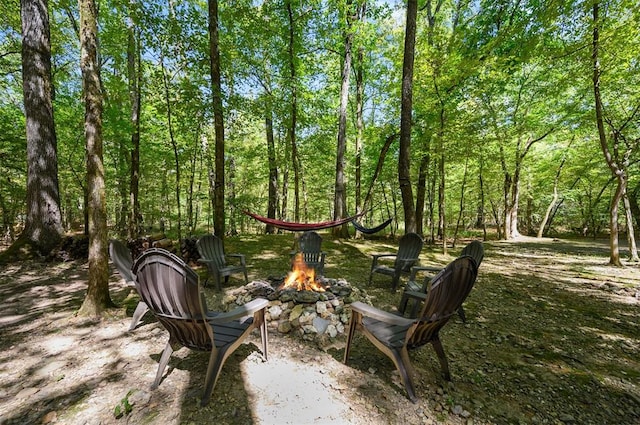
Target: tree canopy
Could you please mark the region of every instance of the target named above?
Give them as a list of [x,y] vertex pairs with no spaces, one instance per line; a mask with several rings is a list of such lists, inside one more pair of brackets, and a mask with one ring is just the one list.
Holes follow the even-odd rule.
[[[594,19],[592,2],[420,0],[417,5],[412,87],[408,132],[400,137],[406,16],[407,4],[358,0],[216,1],[221,112],[216,105],[216,74],[211,70],[210,10],[207,2],[186,0],[181,2],[104,0],[97,2],[100,76],[104,100],[102,129],[107,222],[112,233],[131,236],[132,208],[140,208],[136,232],[162,229],[177,238],[213,230],[229,234],[264,231],[263,226],[241,213],[244,209],[290,221],[323,221],[354,214],[359,207],[367,208],[365,224],[379,223],[391,217],[402,228],[407,217],[416,217],[414,225],[430,242],[461,235],[469,229],[495,226],[500,237],[537,233],[542,223],[545,234],[569,230],[593,236],[612,227],[612,202],[620,202],[620,221],[623,232],[635,223],[624,218],[627,211],[640,222],[637,146],[640,139],[640,11],[632,0],[598,1],[599,15]],[[85,226],[87,203],[78,4],[61,0],[50,1],[52,99],[57,139],[62,226],[69,232]],[[3,235],[12,241],[26,224],[27,146],[21,72],[21,23],[19,11],[2,2],[0,26],[0,135],[0,206]],[[608,154],[624,170],[625,190],[617,193]],[[594,51],[598,50],[600,115],[598,119],[594,90]],[[138,207],[131,202],[131,180],[139,179]],[[358,205],[356,186],[371,194],[364,205]],[[398,172],[412,192],[402,193]],[[344,175],[336,179],[336,163]],[[351,85],[342,74],[351,72]],[[594,47],[594,28],[600,31]]]

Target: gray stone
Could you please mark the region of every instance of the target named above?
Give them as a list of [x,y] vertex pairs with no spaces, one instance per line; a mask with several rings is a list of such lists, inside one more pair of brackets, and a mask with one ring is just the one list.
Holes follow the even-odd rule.
[[324,319],[319,317],[315,317],[312,322],[318,334],[322,334],[327,330],[330,325],[330,322]]

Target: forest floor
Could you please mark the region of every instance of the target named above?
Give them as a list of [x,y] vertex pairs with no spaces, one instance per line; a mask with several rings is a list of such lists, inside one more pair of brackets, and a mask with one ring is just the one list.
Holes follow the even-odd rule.
[[[131,333],[128,329],[137,298],[114,271],[111,277],[111,297],[119,306],[99,320],[76,317],[86,289],[87,267],[86,262],[11,264],[0,272],[0,424],[345,424],[640,424],[640,267],[633,263],[620,268],[607,266],[609,255],[607,241],[521,238],[510,242],[485,242],[486,254],[475,286],[466,303],[467,324],[456,317],[440,332],[452,375],[452,382],[443,381],[435,351],[428,345],[410,354],[416,373],[417,405],[409,402],[392,363],[363,337],[355,338],[348,367],[343,364],[344,335],[327,349],[293,336],[269,332],[269,362],[262,362],[257,332],[227,360],[208,407],[199,405],[209,355],[184,349],[175,352],[159,389],[149,390],[168,334],[150,315]],[[327,253],[326,276],[346,278],[352,285],[364,289],[375,306],[392,311],[402,292],[392,293],[382,276],[367,284],[371,253],[395,251],[392,240],[332,240],[327,233],[323,247]],[[227,252],[247,253],[251,280],[286,273],[293,236],[287,235],[233,237],[227,240]],[[422,264],[445,264],[456,257],[464,242],[446,255],[427,246],[422,253]],[[204,289],[211,308],[220,305],[222,294]],[[232,278],[223,291],[244,284]]]

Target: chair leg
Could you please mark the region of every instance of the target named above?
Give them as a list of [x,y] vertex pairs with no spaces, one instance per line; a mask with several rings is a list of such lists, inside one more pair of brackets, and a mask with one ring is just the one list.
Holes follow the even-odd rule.
[[223,365],[225,358],[226,347],[218,350],[213,348],[210,355],[210,358],[205,381],[205,388],[203,396],[201,400],[201,405],[202,407],[206,406],[209,402],[211,395],[216,383]]
[[464,323],[466,323],[466,315],[463,306],[459,306],[461,307],[457,310],[459,316],[463,322]]
[[437,336],[432,340],[432,344],[437,355],[439,359],[444,377],[449,382],[451,379],[450,373],[446,356],[441,342]]
[[166,367],[173,351],[173,348],[170,343],[167,343],[163,352],[160,359],[159,364],[154,382],[151,387],[151,389],[155,389],[159,386],[164,370]]
[[398,289],[397,288],[400,278],[400,273],[398,272],[399,273],[394,273],[391,284],[391,288],[392,292],[394,292]]
[[243,271],[244,273],[245,283],[247,286],[248,282],[248,277],[246,269],[244,269]]
[[409,398],[413,403],[417,403],[418,399],[416,395],[412,377],[413,372],[407,350],[405,348],[400,350],[400,352],[393,352],[395,358],[394,361],[397,367],[402,382],[405,387],[407,394]]
[[268,336],[266,320],[265,320],[263,316],[261,321],[260,328],[260,329],[262,348],[263,357],[265,362],[268,361]]
[[140,301],[137,306],[134,312],[130,326],[128,330],[130,331],[134,330],[141,320],[144,315],[149,309],[149,308],[145,302],[141,301]]
[[343,361],[344,364],[347,364],[349,356],[351,345],[356,328],[356,323],[357,319],[356,315],[360,313],[352,312],[352,316],[349,323],[349,326]]

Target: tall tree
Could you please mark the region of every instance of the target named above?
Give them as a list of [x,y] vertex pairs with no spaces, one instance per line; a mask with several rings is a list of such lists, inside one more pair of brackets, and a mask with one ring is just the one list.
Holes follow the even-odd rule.
[[130,239],[136,238],[141,230],[141,217],[139,197],[140,163],[140,121],[141,99],[140,91],[142,79],[139,38],[135,21],[133,18],[135,5],[135,0],[130,0],[129,5],[127,56],[127,71],[129,94],[131,106],[131,113],[130,117],[131,125],[131,142],[132,146],[131,150],[129,200],[129,217],[127,229],[127,234]]
[[[273,115],[270,100],[266,100],[267,105],[265,108],[265,128],[267,144],[269,170],[268,193],[268,198],[267,217],[272,218],[276,218],[276,214],[278,198],[277,190],[278,188],[278,170],[276,160],[275,142],[274,138],[273,121]],[[276,233],[276,228],[272,225],[266,225],[266,233],[271,234]]]
[[21,0],[22,42],[22,66],[23,94],[26,122],[27,154],[27,191],[26,195],[27,209],[25,228],[13,247],[15,249],[26,244],[30,245],[42,255],[48,254],[60,241],[63,234],[58,177],[57,142],[52,103],[51,56],[50,30],[47,0]]
[[410,175],[410,156],[412,121],[413,68],[414,64],[417,11],[417,0],[409,0],[407,5],[403,63],[400,128],[400,148],[398,162],[398,176],[404,212],[405,228],[405,233],[416,232],[416,226],[415,207]]
[[[600,34],[603,24],[600,15],[600,1],[595,1],[592,7],[593,29],[592,48],[593,82],[596,122],[600,146],[606,162],[617,184],[609,209],[610,245],[610,256],[609,263],[620,267],[619,235],[618,214],[621,201],[628,201],[626,195],[628,180],[628,172],[631,154],[640,141],[640,138],[633,140],[626,134],[640,115],[640,101],[635,105],[630,105],[627,112],[622,120],[622,124],[616,125],[611,117],[606,118],[601,91],[601,79],[602,73],[599,54],[602,48],[600,42]],[[629,215],[626,214],[629,235],[632,252],[632,259],[637,261],[638,257],[633,234],[633,225]],[[608,140],[605,122],[609,125],[612,141]]]
[[220,55],[219,41],[218,4],[218,0],[208,0],[208,15],[209,21],[208,25],[210,41],[209,43],[210,65],[214,119],[215,137],[215,159],[214,182],[214,234],[224,239],[225,229],[225,213],[224,204],[225,182],[224,168],[225,162],[225,152],[224,129],[222,97],[221,78]]
[[107,222],[103,154],[102,125],[103,98],[100,79],[100,65],[98,59],[98,15],[95,0],[79,0],[80,18],[80,41],[81,45],[80,66],[82,74],[83,90],[83,98],[85,106],[85,121],[84,125],[86,149],[88,205],[89,219],[89,265],[87,294],[78,314],[95,316],[100,315],[103,310],[113,305],[109,294],[108,279],[109,273],[107,247]]
[[[364,46],[358,46],[355,65],[355,81],[356,87],[355,91],[356,115],[355,155],[355,208],[356,214],[360,214],[363,210],[362,199],[362,162],[363,142],[364,120],[363,108],[364,98]],[[366,0],[362,0],[358,10],[358,19],[362,21],[364,20],[366,9]],[[360,231],[356,231],[356,238],[361,237]]]
[[[350,79],[352,56],[353,32],[353,20],[355,19],[352,0],[347,0],[345,7],[344,28],[343,34],[344,44],[344,52],[341,78],[340,101],[338,119],[337,152],[336,157],[335,180],[334,203],[334,211],[333,218],[335,220],[347,217],[346,199],[345,166],[345,162],[347,123],[347,107],[348,103]],[[348,223],[344,224],[333,228],[333,236],[349,238]]]
[[298,98],[296,66],[296,33],[295,22],[291,0],[287,0],[286,5],[289,27],[288,49],[290,96],[290,121],[287,130],[287,136],[290,147],[291,162],[294,173],[294,221],[300,221],[300,163],[298,155],[298,150],[296,134],[298,107]]

